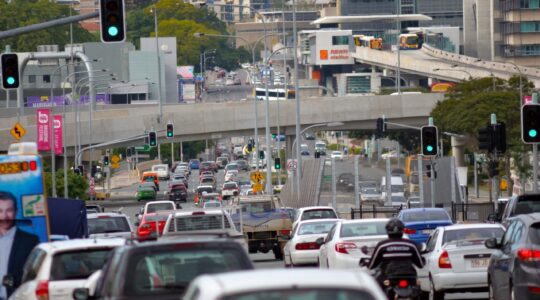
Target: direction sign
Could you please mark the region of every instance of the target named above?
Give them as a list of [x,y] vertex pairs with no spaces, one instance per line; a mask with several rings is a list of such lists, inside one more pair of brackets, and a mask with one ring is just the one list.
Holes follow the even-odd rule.
[[21,124],[17,122],[13,127],[10,132],[13,137],[18,140],[19,140],[24,136],[26,132],[24,128]]
[[114,163],[114,161],[111,165],[111,168],[115,169],[119,168],[119,164],[118,163]]
[[147,144],[143,145],[145,146],[141,146],[135,147],[135,151],[142,152],[146,152],[150,150],[150,146]]
[[111,162],[114,164],[118,164],[120,160],[120,157],[117,155],[113,155],[111,158]]
[[264,181],[264,177],[263,173],[259,171],[254,171],[256,172],[251,172],[250,177],[251,181],[255,182],[256,183],[260,183],[263,179]]
[[255,193],[262,192],[263,190],[263,185],[260,183],[256,183],[252,185],[253,192]]

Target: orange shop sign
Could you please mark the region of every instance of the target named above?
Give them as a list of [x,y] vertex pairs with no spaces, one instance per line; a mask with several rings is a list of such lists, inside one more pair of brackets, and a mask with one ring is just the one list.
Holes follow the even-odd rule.
[[320,60],[328,60],[328,50],[320,50]]

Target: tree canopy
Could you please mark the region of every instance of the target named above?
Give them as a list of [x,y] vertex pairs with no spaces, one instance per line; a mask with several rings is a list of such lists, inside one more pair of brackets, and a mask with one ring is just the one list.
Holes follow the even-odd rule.
[[238,62],[249,61],[251,56],[248,51],[242,48],[236,49],[228,43],[226,37],[210,37],[206,36],[194,37],[194,33],[216,34],[227,35],[226,25],[216,17],[215,13],[205,8],[198,8],[181,0],[159,0],[155,4],[129,12],[127,18],[128,38],[134,45],[139,45],[141,37],[155,36],[154,19],[154,7],[156,11],[159,36],[171,36],[177,38],[177,65],[192,65],[199,69],[200,53],[208,50],[217,49],[214,62],[221,67],[232,70],[238,66]]
[[[59,4],[45,0],[31,1],[33,0],[18,0],[9,2],[0,1],[0,31],[8,30],[52,20],[70,16],[70,7],[63,4]],[[11,45],[13,52],[23,52],[36,51],[38,45],[47,45],[56,44],[61,47],[70,43],[70,25],[63,25],[8,38],[4,39],[0,41],[0,46],[3,51],[6,45]],[[73,24],[73,43],[93,42],[98,40],[97,36],[90,33],[77,24]],[[78,14],[72,10],[72,15]]]

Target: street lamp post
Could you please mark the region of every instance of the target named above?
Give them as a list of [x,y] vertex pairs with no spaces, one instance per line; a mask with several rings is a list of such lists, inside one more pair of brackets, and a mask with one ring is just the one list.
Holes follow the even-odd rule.
[[152,9],[154,17],[154,26],[155,36],[156,56],[157,60],[158,82],[158,98],[159,112],[158,123],[160,124],[162,120],[163,114],[162,92],[161,69],[161,62],[159,50],[159,41],[158,30],[157,13],[157,9],[155,5],[154,5]]

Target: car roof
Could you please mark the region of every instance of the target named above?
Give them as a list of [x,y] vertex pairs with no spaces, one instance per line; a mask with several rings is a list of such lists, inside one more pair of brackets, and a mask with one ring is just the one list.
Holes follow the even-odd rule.
[[146,207],[156,204],[163,204],[165,203],[174,205],[174,202],[172,201],[151,201],[153,202],[149,202],[145,204],[145,208]]
[[446,213],[448,212],[443,208],[429,208],[423,207],[425,208],[413,208],[405,209],[401,210],[402,213],[415,212],[421,212],[438,211],[443,211]]
[[110,246],[114,247],[121,246],[126,244],[126,240],[122,238],[96,238],[92,239],[73,239],[69,240],[44,243],[39,244],[38,247],[50,253],[54,253],[64,251],[83,249],[94,248],[100,248]]
[[374,218],[370,219],[363,219],[345,220],[341,220],[339,221],[343,224],[348,224],[363,223],[382,222],[387,222],[391,219],[387,218]]
[[480,229],[481,228],[505,228],[500,224],[479,223],[469,223],[467,224],[455,224],[442,227],[445,231],[458,230],[476,228]]
[[239,293],[261,290],[267,290],[320,287],[324,288],[329,287],[335,287],[358,290],[359,289],[373,291],[380,293],[376,299],[383,299],[382,292],[374,287],[375,280],[363,270],[328,270],[322,269],[315,272],[308,269],[266,269],[261,270],[231,272],[212,275],[203,275],[197,280],[201,282],[201,286],[208,286],[214,288],[221,288],[221,292],[226,294]]
[[189,210],[175,211],[174,216],[176,217],[189,216],[193,215],[194,212],[204,212],[206,216],[207,215],[222,215],[226,212],[220,209],[195,209],[193,210]]
[[122,213],[112,212],[100,212],[96,213],[91,213],[87,214],[87,219],[92,219],[102,217],[127,217],[126,215]]
[[529,225],[540,222],[540,213],[531,213],[529,214],[525,214],[517,215],[511,218],[509,218],[509,220],[516,219],[521,219],[527,226],[531,226]]
[[[305,224],[315,223],[324,222],[336,222],[340,221],[340,219],[330,218],[325,218],[321,219],[315,219],[305,220],[298,222],[298,226]],[[293,209],[291,208],[279,208],[282,209]]]
[[335,210],[332,207],[328,206],[310,206],[306,207],[303,207],[298,209],[299,214],[300,213],[305,211],[314,210]]

